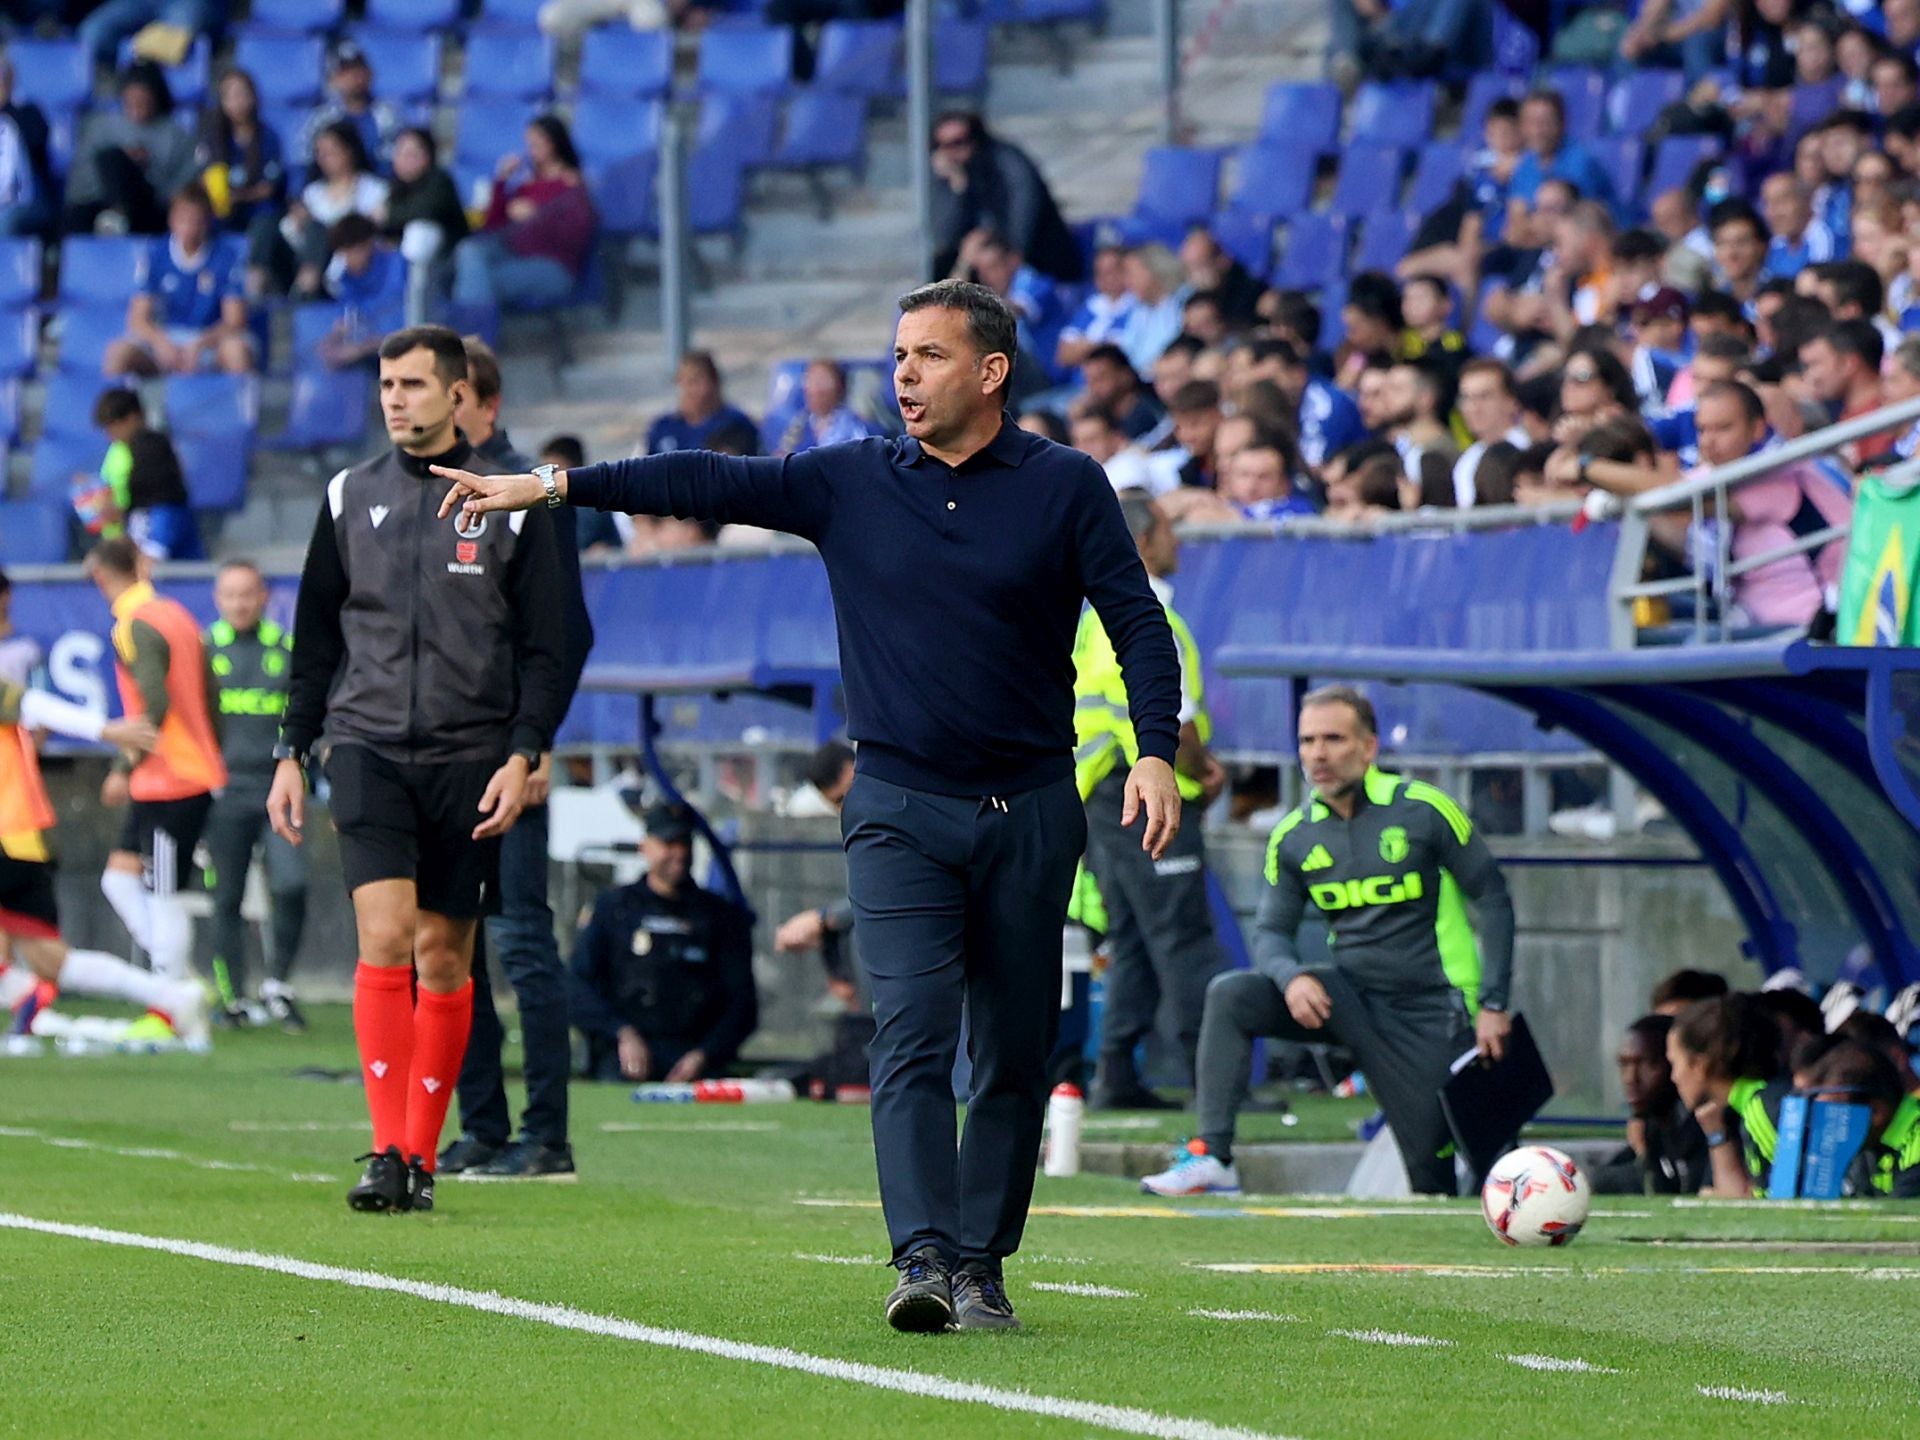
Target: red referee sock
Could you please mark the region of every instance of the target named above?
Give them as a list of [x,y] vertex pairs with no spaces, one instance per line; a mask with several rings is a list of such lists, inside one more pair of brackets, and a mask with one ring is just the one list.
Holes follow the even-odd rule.
[[473,1014],[473,988],[471,980],[447,995],[420,989],[413,1021],[413,1064],[407,1089],[404,1154],[420,1157],[429,1173],[435,1168],[437,1146],[462,1065]]
[[376,1153],[404,1143],[406,1134],[408,1082],[415,1052],[415,1027],[411,967],[375,967],[362,961],[356,967],[353,1017]]

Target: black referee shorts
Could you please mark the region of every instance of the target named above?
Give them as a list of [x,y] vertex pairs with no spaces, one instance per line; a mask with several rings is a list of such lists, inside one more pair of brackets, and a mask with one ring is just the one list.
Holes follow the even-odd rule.
[[478,805],[499,763],[491,760],[424,763],[394,761],[360,745],[336,745],[326,764],[332,817],[339,835],[343,871],[349,892],[375,881],[401,879],[415,882],[419,909],[458,920],[477,919],[496,910],[500,839],[474,840],[471,833],[483,818]]
[[192,859],[213,806],[213,794],[207,793],[173,800],[155,801],[133,801],[128,807],[117,848],[140,856],[149,888],[155,895],[170,896],[190,889],[196,870]]

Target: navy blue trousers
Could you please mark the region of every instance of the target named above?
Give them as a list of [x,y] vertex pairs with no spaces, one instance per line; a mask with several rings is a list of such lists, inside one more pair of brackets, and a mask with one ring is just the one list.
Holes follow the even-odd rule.
[[[1031,1199],[1047,1095],[1047,1062],[1057,1033],[1062,969],[1061,934],[1076,863],[1086,844],[1085,814],[1071,779],[1007,797],[956,798],[907,789],[859,774],[843,806],[842,822],[861,957],[870,979],[876,1031],[870,1050],[873,1126],[881,1197],[895,1261],[930,1243],[951,1263],[1003,1258],[1018,1249]],[[964,1136],[958,1136],[951,1078],[965,1009],[972,1071]]]
[[500,843],[500,913],[483,922],[484,937],[476,937],[473,1025],[457,1087],[462,1131],[497,1147],[510,1139],[511,1120],[502,1064],[503,1029],[495,1008],[485,964],[486,944],[496,951],[518,1001],[527,1102],[522,1118],[521,1137],[540,1144],[559,1145],[568,1141],[568,1085],[572,1066],[566,972],[559,955],[548,898],[548,810],[544,806],[528,808]]

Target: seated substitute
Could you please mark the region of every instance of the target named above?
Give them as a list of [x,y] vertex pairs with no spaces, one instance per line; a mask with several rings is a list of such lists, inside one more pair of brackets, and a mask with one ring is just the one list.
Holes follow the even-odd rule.
[[1667,1055],[1667,1038],[1673,1024],[1671,1017],[1654,1014],[1640,1018],[1627,1027],[1617,1057],[1621,1087],[1629,1109],[1626,1131],[1627,1144],[1617,1155],[1588,1171],[1596,1194],[1696,1194],[1707,1180],[1709,1167],[1705,1136],[1675,1087]]
[[[1240,1184],[1231,1160],[1235,1119],[1246,1099],[1253,1041],[1263,1035],[1303,1044],[1330,1040],[1351,1050],[1393,1129],[1415,1193],[1456,1194],[1454,1149],[1438,1095],[1455,1058],[1475,1046],[1487,1058],[1501,1058],[1511,1025],[1507,1010],[1515,925],[1511,899],[1497,863],[1459,805],[1435,787],[1378,770],[1378,727],[1371,701],[1350,686],[1336,685],[1311,692],[1302,703],[1297,744],[1311,792],[1273,831],[1253,943],[1253,969],[1220,974],[1208,986],[1199,1042],[1196,1101],[1199,1135],[1168,1171],[1143,1180],[1143,1189],[1160,1194],[1236,1193]],[[1294,939],[1310,900],[1333,931],[1332,963],[1303,967]],[[1462,898],[1474,901],[1480,923],[1477,946]]]
[[1792,1086],[1781,1078],[1780,1031],[1758,995],[1735,991],[1719,998],[1698,1001],[1677,1017],[1668,1038],[1668,1056],[1675,1088],[1703,1130],[1710,1157],[1709,1183],[1700,1193],[1725,1198],[1765,1198],[1776,1146],[1780,1107]]
[[683,805],[661,803],[647,811],[642,849],[648,868],[641,882],[603,892],[579,937],[571,961],[571,1017],[587,1041],[587,1076],[606,1081],[693,1081],[723,1073],[758,1023],[757,995],[752,972],[750,918],[738,906],[691,883],[692,813]]
[[1859,1198],[1920,1199],[1920,1097],[1904,1091],[1900,1071],[1888,1056],[1855,1041],[1841,1041],[1817,1062],[1805,1086],[1815,1101],[1835,1101],[1866,1106],[1871,1115],[1866,1142],[1854,1160],[1843,1183],[1843,1193]]

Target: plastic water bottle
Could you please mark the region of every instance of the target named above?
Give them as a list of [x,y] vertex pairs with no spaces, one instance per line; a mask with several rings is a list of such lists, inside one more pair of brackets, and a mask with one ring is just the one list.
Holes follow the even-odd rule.
[[1076,1175],[1080,1169],[1080,1143],[1085,1104],[1079,1087],[1063,1082],[1055,1088],[1050,1097],[1047,1118],[1047,1141],[1044,1172],[1049,1177],[1062,1177]]

